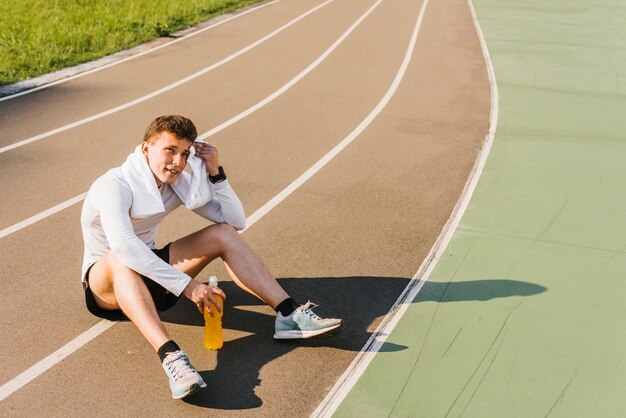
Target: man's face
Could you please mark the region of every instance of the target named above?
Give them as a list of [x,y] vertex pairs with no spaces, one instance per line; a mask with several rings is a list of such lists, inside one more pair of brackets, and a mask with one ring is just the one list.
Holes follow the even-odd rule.
[[144,141],[142,144],[142,150],[147,159],[150,168],[159,187],[164,183],[171,184],[180,176],[187,164],[187,160],[192,142],[186,139],[180,139],[171,133],[166,131],[162,131],[150,141]]

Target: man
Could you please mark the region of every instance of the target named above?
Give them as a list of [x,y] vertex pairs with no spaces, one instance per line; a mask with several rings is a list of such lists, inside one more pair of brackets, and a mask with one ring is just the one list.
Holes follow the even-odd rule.
[[[85,247],[82,279],[88,311],[97,316],[113,320],[128,317],[158,353],[168,378],[173,398],[182,398],[206,386],[199,373],[194,369],[186,355],[168,335],[157,312],[171,308],[182,295],[195,303],[201,315],[206,308],[212,316],[217,305],[215,293],[225,298],[223,291],[193,280],[208,263],[220,256],[234,281],[243,289],[255,295],[277,311],[274,339],[294,339],[339,333],[343,323],[338,319],[322,319],[312,311],[313,303],[300,306],[286,293],[236,231],[245,228],[245,215],[240,201],[230,185],[223,169],[219,164],[217,149],[209,144],[195,141],[197,134],[195,126],[189,119],[176,115],[158,117],[146,129],[143,140],[123,165],[109,171],[93,183],[82,207],[81,222]],[[155,241],[158,226],[165,216],[181,204],[215,223],[157,250]],[[182,172],[188,164],[192,173]]]

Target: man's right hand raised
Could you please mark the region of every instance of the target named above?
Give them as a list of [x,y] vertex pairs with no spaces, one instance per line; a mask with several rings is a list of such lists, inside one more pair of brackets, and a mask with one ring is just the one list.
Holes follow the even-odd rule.
[[205,306],[211,316],[214,316],[215,312],[212,310],[217,308],[218,311],[221,312],[221,308],[214,295],[220,295],[224,301],[226,299],[226,295],[221,289],[212,287],[192,279],[188,284],[183,291],[183,294],[197,306],[200,313],[203,314]]

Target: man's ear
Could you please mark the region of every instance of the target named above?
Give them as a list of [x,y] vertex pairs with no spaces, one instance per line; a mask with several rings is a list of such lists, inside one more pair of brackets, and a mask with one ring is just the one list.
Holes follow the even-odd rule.
[[143,141],[141,145],[142,152],[146,155],[148,154],[148,143],[147,141]]

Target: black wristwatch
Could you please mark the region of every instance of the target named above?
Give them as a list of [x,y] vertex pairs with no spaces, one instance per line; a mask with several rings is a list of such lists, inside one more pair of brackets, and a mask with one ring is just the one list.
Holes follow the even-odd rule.
[[218,168],[219,172],[217,175],[213,176],[209,174],[208,177],[209,181],[213,184],[227,179],[227,177],[224,170],[222,166],[218,166],[220,167]]

